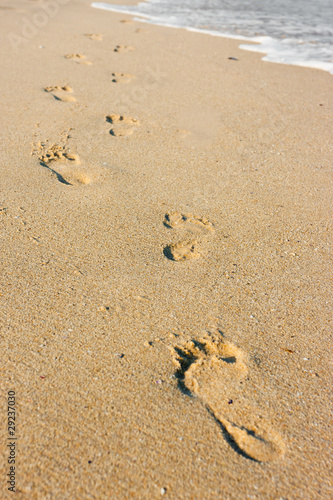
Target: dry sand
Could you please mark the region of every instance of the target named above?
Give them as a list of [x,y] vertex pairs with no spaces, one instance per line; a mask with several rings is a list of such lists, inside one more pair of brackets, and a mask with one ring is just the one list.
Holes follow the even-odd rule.
[[329,499],[332,494],[329,484],[329,411],[330,255],[329,251],[332,205],[330,131],[332,127],[332,76],[322,71],[262,62],[258,54],[241,51],[236,41],[128,21],[132,18],[91,8],[89,0],[57,0],[60,11],[45,18],[40,0],[0,0],[1,46],[1,262],[1,425],[1,498],[12,498],[4,481],[8,471],[6,400],[8,391],[16,391],[17,427],[16,499],[38,499]]

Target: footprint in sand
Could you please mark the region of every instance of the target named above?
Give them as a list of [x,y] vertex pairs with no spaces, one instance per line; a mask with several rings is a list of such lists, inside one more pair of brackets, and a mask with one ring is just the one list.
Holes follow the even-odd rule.
[[91,180],[88,174],[84,171],[80,165],[81,163],[78,155],[71,153],[64,145],[43,143],[39,142],[35,147],[34,153],[36,153],[41,165],[49,170],[58,180],[60,182],[66,185],[85,185],[90,184]]
[[168,245],[163,249],[163,253],[169,260],[178,261],[194,260],[199,258],[201,255],[198,243],[196,240],[191,240],[187,241],[182,241]]
[[184,345],[177,346],[173,349],[174,361],[177,367],[177,377],[182,388],[197,396],[206,406],[221,427],[224,435],[233,449],[245,457],[260,462],[267,462],[283,456],[285,450],[285,446],[282,439],[276,431],[260,417],[260,410],[244,400],[242,383],[246,378],[248,371],[243,352],[232,343],[216,338],[187,341]]
[[106,115],[106,121],[114,126],[110,131],[110,134],[117,137],[124,136],[128,136],[133,134],[133,130],[132,126],[140,126],[140,121],[134,118],[116,114]]
[[76,54],[68,54],[64,56],[67,59],[71,59],[75,62],[79,64],[86,65],[92,65],[92,62],[85,60],[86,58],[87,57],[83,54],[78,53]]
[[124,53],[125,52],[129,52],[135,50],[134,47],[130,46],[118,45],[114,48],[114,52]]
[[103,39],[103,35],[101,34],[85,34],[85,36],[92,40],[97,41],[102,41]]
[[76,102],[76,98],[74,96],[70,95],[73,91],[73,90],[69,85],[65,85],[63,86],[53,86],[45,87],[44,90],[45,91],[52,94],[55,99],[60,101],[69,103],[72,102]]
[[[194,260],[198,258],[202,255],[202,239],[214,233],[214,226],[207,218],[196,216],[190,213],[184,214],[174,212],[172,213],[166,213],[163,223],[167,228],[177,230],[177,233],[181,234],[182,238],[181,240],[164,247],[163,252],[164,254],[169,260],[178,261]],[[192,239],[194,235],[196,239]]]
[[124,73],[118,73],[114,72],[113,74],[112,72],[112,82],[117,83],[126,83],[130,82],[133,78],[136,78],[133,75]]
[[176,229],[181,229],[193,232],[193,231],[197,231],[206,233],[210,233],[214,232],[214,227],[212,223],[208,219],[204,217],[199,217],[194,215],[190,213],[183,214],[177,212],[165,213],[164,225],[169,228]]

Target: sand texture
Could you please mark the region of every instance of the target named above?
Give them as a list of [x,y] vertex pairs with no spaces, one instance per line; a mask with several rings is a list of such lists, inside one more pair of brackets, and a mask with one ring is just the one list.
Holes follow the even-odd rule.
[[13,498],[5,483],[8,470],[7,392],[16,392],[17,473],[15,498],[31,500],[139,499],[210,500],[248,499],[307,500],[330,499],[330,376],[331,290],[332,152],[331,148],[333,76],[322,71],[263,62],[258,54],[241,51],[236,41],[135,22],[131,17],[91,8],[89,0],[54,1],[56,10],[45,11],[45,0],[0,0],[1,106],[0,205],[1,269],[0,273],[1,425],[1,499]]

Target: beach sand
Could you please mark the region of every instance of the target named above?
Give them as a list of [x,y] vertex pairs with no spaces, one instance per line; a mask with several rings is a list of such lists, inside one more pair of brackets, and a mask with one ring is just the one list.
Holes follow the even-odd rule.
[[331,499],[329,439],[329,337],[332,313],[329,281],[332,205],[330,132],[332,128],[332,76],[322,71],[263,62],[258,54],[241,51],[237,41],[130,21],[132,17],[90,8],[89,0],[55,0],[57,9],[45,13],[39,0],[0,0],[1,50],[1,168],[0,172],[1,264],[1,423],[1,498],[12,498],[5,483],[8,472],[7,392],[16,391],[16,498],[23,499]]

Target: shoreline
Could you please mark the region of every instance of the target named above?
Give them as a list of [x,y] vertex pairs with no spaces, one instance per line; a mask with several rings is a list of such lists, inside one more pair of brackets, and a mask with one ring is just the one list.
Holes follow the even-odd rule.
[[[259,54],[241,51],[235,40],[134,22],[126,16],[91,8],[87,0],[64,3],[30,38],[11,49],[9,33],[22,35],[23,24],[40,16],[40,2],[13,0],[10,9],[0,9],[2,69],[7,79],[0,84],[3,103],[0,182],[2,187],[0,207],[3,266],[1,274],[1,343],[3,363],[2,392],[14,391],[17,405],[16,493],[19,499],[69,498],[230,499],[249,498],[330,498],[329,395],[330,268],[331,182],[332,78],[327,72],[264,62]],[[8,474],[7,448],[1,444],[1,475]],[[3,499],[12,495],[3,488]]]
[[[246,44],[240,44],[239,48],[243,50],[250,51],[262,54],[262,61],[272,62],[279,64],[289,65],[321,70],[333,75],[333,63],[316,60],[303,61],[293,57],[289,62],[276,59],[276,44],[282,41],[267,35],[260,35],[252,37],[219,32],[218,30],[209,30],[186,26],[159,22],[138,11],[129,11],[118,9],[119,5],[108,4],[101,2],[92,2],[91,7],[111,12],[127,15],[134,17],[136,21],[163,27],[181,29],[191,32],[235,40],[243,40]],[[290,57],[290,53],[285,53],[286,58]],[[124,2],[124,6],[128,6],[128,2]],[[272,50],[275,55],[270,55]],[[133,5],[138,4],[134,1]]]

